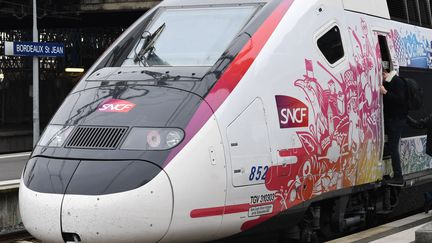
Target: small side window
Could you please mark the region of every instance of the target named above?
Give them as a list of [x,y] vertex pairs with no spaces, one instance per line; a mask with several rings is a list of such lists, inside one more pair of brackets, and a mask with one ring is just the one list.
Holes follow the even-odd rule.
[[416,0],[408,0],[407,3],[408,12],[408,16],[409,24],[418,25],[420,25],[420,19],[418,7],[417,2]]
[[431,27],[430,10],[429,3],[426,1],[428,0],[419,0],[419,6],[420,14],[421,26],[428,27],[430,28]]
[[344,51],[341,37],[339,27],[335,26],[327,32],[321,37],[317,40],[318,47],[325,57],[330,64],[334,64],[344,56]]
[[408,18],[407,14],[408,14],[407,10],[407,6],[406,1],[396,0],[387,0],[388,7],[391,18],[391,19],[403,22],[408,22]]

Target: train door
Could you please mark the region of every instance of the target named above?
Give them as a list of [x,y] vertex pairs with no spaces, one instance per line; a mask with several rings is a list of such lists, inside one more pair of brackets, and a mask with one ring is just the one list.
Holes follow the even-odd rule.
[[[393,57],[395,57],[395,51],[393,47],[391,39],[388,31],[381,29],[374,29],[374,34],[375,40],[379,49],[379,52],[377,52],[378,60],[381,60],[381,64],[379,67],[381,71],[383,67],[388,68],[391,70],[395,70],[398,72],[399,66],[397,60]],[[385,140],[384,121],[383,102],[382,97],[380,94],[381,116],[381,124],[380,128],[381,138],[381,155],[382,163],[381,161],[382,166],[381,170],[382,172],[382,176],[390,174],[391,170],[391,161],[385,158],[389,157],[385,153],[384,146]],[[382,83],[381,79],[379,85]]]
[[[346,26],[336,22],[330,24],[325,34],[318,35],[317,41],[326,41],[326,35],[335,37],[330,41],[331,53],[335,53],[335,38],[338,37],[341,51],[338,59],[331,55],[327,57],[325,51],[320,49],[322,55],[322,67],[325,72],[320,73],[321,79],[328,80],[328,91],[326,91],[329,102],[326,115],[328,119],[327,124],[331,142],[324,140],[321,144],[327,145],[327,157],[334,170],[340,173],[342,187],[369,183],[382,177],[381,163],[382,145],[382,108],[379,91],[379,86],[381,79],[380,59],[377,50],[375,35],[364,18],[349,18]],[[335,151],[340,152],[333,156],[339,160],[331,160]],[[340,134],[343,134],[343,139],[340,139]],[[340,186],[338,182],[336,189]]]
[[[344,178],[349,173],[344,173],[344,154],[350,145],[347,139],[339,139],[340,134],[347,133],[348,127],[348,121],[346,115],[348,105],[344,88],[344,82],[343,78],[346,69],[349,65],[349,61],[347,49],[348,46],[343,24],[338,21],[330,20],[327,24],[323,25],[315,34],[314,39],[317,49],[318,55],[315,67],[312,76],[312,84],[316,82],[318,87],[317,98],[315,102],[311,104],[315,120],[313,125],[315,128],[310,130],[315,134],[317,160],[318,168],[312,170],[313,177],[309,176],[305,178],[305,185],[311,192],[320,193],[341,188],[346,180]],[[310,187],[310,178],[320,178],[313,183],[314,187]],[[313,97],[308,94],[307,97]],[[304,93],[308,93],[306,89]]]

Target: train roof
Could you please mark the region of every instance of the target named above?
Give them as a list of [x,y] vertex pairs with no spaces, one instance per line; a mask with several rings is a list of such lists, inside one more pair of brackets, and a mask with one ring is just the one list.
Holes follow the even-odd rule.
[[258,3],[266,3],[272,1],[270,0],[216,0],[218,1],[212,0],[165,0],[159,5],[162,6],[183,6],[204,5],[218,5],[235,4],[239,4]]

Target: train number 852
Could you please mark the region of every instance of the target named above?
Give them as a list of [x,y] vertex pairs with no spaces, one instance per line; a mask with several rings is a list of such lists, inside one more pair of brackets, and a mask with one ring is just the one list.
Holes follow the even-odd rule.
[[249,177],[249,181],[254,181],[265,180],[267,172],[269,167],[267,166],[252,166],[251,169]]

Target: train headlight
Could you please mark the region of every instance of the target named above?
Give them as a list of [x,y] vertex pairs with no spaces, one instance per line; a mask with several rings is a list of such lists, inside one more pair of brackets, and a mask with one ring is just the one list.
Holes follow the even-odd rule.
[[48,125],[38,143],[39,146],[57,147],[61,147],[62,146],[74,127],[73,126],[55,125]]
[[174,147],[182,141],[183,137],[183,133],[178,130],[175,130],[168,132],[166,136],[166,145],[169,147]]
[[161,139],[159,131],[156,130],[152,130],[147,133],[147,144],[148,144],[150,148],[156,148],[160,147],[161,143]]
[[144,128],[134,127],[128,135],[121,147],[121,149],[126,150],[166,150],[171,149],[178,145],[184,138],[184,134],[183,130],[176,128]]

